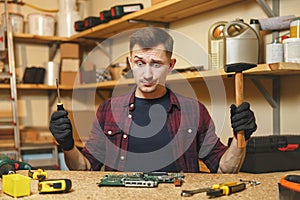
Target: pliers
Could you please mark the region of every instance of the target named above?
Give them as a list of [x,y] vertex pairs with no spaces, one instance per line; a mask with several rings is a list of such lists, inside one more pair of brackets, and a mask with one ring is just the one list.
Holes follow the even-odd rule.
[[229,195],[232,193],[238,192],[243,190],[246,188],[246,184],[245,183],[229,182],[224,182],[226,183],[216,184],[215,184],[210,187],[197,189],[195,190],[182,190],[181,195],[181,196],[185,197],[189,197],[197,193],[206,192],[208,196],[212,197],[216,197],[224,195]]

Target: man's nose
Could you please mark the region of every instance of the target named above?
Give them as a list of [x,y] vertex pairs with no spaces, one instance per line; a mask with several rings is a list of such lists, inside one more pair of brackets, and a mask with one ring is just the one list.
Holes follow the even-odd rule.
[[147,63],[144,69],[145,70],[144,73],[144,78],[148,80],[152,79],[153,75],[151,66],[148,64]]

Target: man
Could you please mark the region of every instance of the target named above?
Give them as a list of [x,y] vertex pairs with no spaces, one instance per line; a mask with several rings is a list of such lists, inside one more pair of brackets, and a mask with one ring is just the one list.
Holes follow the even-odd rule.
[[[50,122],[50,130],[63,150],[66,163],[70,170],[100,170],[104,165],[106,170],[131,171],[139,171],[146,172],[150,171],[187,172],[199,172],[199,158],[203,161],[212,173],[237,173],[242,165],[245,155],[245,148],[238,148],[235,136],[229,148],[223,145],[215,132],[214,124],[205,106],[196,100],[176,94],[166,87],[166,77],[174,67],[176,59],[172,58],[173,44],[173,39],[164,29],[154,28],[144,28],[131,35],[130,42],[130,52],[129,61],[136,85],[129,94],[111,98],[102,103],[98,108],[89,139],[81,152],[74,145],[72,134],[72,126],[65,110],[61,110],[53,113]],[[256,129],[255,117],[248,103],[244,103],[238,107],[231,105],[231,124],[235,135],[239,130],[244,130],[247,141]]]

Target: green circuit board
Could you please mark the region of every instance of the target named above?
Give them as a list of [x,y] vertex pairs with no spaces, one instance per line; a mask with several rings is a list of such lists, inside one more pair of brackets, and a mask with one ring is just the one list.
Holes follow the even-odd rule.
[[180,183],[183,181],[184,175],[181,173],[176,173],[156,172],[152,172],[150,173],[144,173],[122,174],[106,174],[100,181],[98,185],[99,186],[114,186],[135,187],[157,187],[159,183],[175,183],[179,181]]

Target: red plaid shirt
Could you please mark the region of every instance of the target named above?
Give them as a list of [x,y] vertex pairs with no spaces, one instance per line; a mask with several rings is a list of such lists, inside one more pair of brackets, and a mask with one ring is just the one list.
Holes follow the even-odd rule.
[[[173,157],[176,158],[175,163],[177,171],[188,172],[199,172],[199,167],[198,160],[200,159],[205,163],[212,173],[216,173],[219,166],[219,160],[225,152],[227,147],[221,143],[215,132],[215,126],[205,106],[196,100],[179,95],[170,91],[170,106],[168,110],[167,122],[168,133],[172,141]],[[132,120],[132,111],[134,108],[134,91],[129,94],[109,99],[100,105],[97,111],[95,120],[94,120],[90,138],[86,143],[82,151],[83,155],[91,162],[92,170],[99,170],[104,164],[106,171],[115,171],[113,170],[123,171],[126,160],[128,145],[128,136]]]

